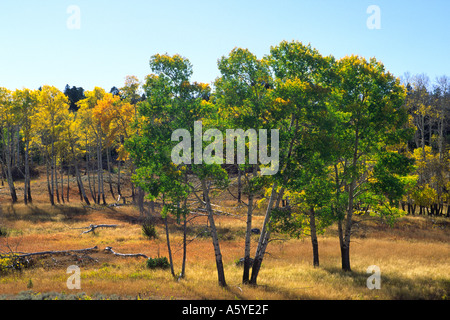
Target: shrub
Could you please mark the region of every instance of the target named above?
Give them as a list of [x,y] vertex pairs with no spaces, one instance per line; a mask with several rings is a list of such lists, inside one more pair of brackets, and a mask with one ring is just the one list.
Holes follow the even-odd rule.
[[165,257],[151,258],[150,256],[147,261],[147,268],[152,269],[158,269],[156,268],[162,269],[166,269],[170,267],[170,265],[167,258]]
[[6,255],[0,255],[0,274],[5,273],[10,270],[16,270],[20,271],[24,268],[28,267],[28,262],[23,260],[19,258],[14,254],[8,254]]
[[1,226],[0,227],[0,237],[4,237],[8,236],[8,231],[5,227]]
[[142,226],[142,231],[143,235],[149,239],[155,239],[158,237],[157,234],[155,226],[152,222],[145,222]]

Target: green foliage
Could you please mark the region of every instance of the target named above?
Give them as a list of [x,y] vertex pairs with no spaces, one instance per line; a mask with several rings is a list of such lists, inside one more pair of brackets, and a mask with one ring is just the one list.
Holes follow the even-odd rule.
[[142,233],[146,238],[151,239],[157,239],[158,237],[157,230],[156,232],[155,224],[149,221],[147,221],[143,223],[142,228]]
[[152,258],[151,257],[147,260],[146,264],[147,268],[152,269],[166,269],[170,267],[170,265],[167,258],[166,257],[162,257]]
[[8,236],[9,232],[7,228],[2,226],[0,226],[0,237],[4,237]]
[[19,271],[27,267],[27,264],[14,254],[9,254],[5,255],[0,255],[0,274],[5,273],[12,270],[17,270]]
[[[154,73],[148,76],[143,87],[146,95],[147,100],[139,104],[138,111],[139,116],[133,125],[139,129],[140,134],[134,135],[127,140],[125,145],[137,167],[133,182],[149,193],[149,197],[154,198],[164,194],[165,203],[171,203],[175,205],[183,201],[191,191],[186,182],[186,176],[190,168],[185,165],[176,165],[172,162],[171,153],[177,142],[172,141],[172,133],[178,129],[186,129],[192,134],[194,130],[194,122],[200,120],[208,114],[212,105],[208,103],[210,90],[209,85],[198,83],[190,83],[189,79],[192,73],[192,67],[189,60],[178,55],[171,56],[157,54],[151,58],[150,65]],[[221,176],[220,167],[212,170],[208,168],[204,169],[202,173]]]
[[406,181],[400,178],[412,172],[414,160],[398,153],[391,152],[389,153],[382,154],[380,158],[374,167],[373,172],[373,177],[375,181],[371,183],[372,188],[376,193],[384,195],[389,201],[393,205],[400,200],[406,191]]

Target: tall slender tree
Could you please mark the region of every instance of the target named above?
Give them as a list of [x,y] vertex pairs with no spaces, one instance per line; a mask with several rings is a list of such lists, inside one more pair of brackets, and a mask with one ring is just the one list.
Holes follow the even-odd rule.
[[[411,131],[405,125],[408,119],[406,109],[404,108],[405,90],[397,78],[385,70],[384,66],[374,59],[367,60],[357,56],[346,56],[335,63],[336,81],[332,87],[334,100],[330,106],[337,122],[333,142],[336,161],[334,165],[335,170],[336,200],[334,209],[337,218],[343,271],[351,271],[350,254],[351,234],[355,209],[358,203],[363,201],[369,189],[372,165],[391,146],[407,140]],[[393,210],[381,210],[384,208],[371,204],[379,209],[374,212],[394,212],[396,208],[389,207]]]
[[3,168],[6,168],[6,178],[8,185],[12,202],[17,203],[18,199],[14,182],[13,173],[13,160],[15,147],[14,140],[18,126],[18,118],[13,111],[14,107],[12,95],[11,91],[5,88],[0,88],[0,131],[1,137],[2,155],[1,159]]
[[32,201],[31,191],[30,162],[30,145],[33,133],[32,118],[37,111],[39,101],[38,99],[39,95],[38,91],[34,91],[27,89],[20,90],[16,90],[13,94],[16,112],[19,118],[19,122],[23,139],[25,145],[24,156],[24,203],[27,204]]

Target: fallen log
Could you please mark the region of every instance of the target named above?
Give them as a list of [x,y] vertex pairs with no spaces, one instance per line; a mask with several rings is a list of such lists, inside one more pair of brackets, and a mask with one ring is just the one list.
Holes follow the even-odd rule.
[[113,251],[112,247],[106,247],[104,250],[109,252],[117,256],[124,257],[142,257],[148,259],[148,255],[147,257],[146,255],[141,253],[133,254],[126,254],[118,253],[114,251]]
[[98,248],[99,247],[95,246],[91,248],[90,248],[75,250],[54,251],[50,251],[38,252],[22,254],[17,256],[17,258],[24,258],[33,256],[44,255],[56,255],[61,254],[80,253],[84,253],[98,250]]
[[90,229],[81,233],[80,235],[81,235],[96,231],[95,230],[95,229],[100,228],[115,228],[119,226],[117,225],[109,225],[105,224],[95,225],[91,224],[89,227],[79,228],[76,229]]

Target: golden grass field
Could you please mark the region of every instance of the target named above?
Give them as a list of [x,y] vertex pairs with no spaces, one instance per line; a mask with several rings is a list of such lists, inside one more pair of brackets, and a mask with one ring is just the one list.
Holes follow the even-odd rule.
[[[9,236],[0,238],[0,251],[33,252],[60,250],[81,249],[98,246],[99,251],[89,256],[97,261],[85,258],[81,261],[72,261],[56,256],[32,267],[18,271],[0,273],[0,299],[13,299],[22,297],[59,298],[72,295],[89,299],[250,299],[278,300],[309,299],[383,299],[419,299],[448,300],[450,291],[450,223],[445,218],[405,217],[399,220],[393,228],[378,222],[365,222],[354,236],[351,246],[352,272],[347,273],[340,271],[340,254],[336,226],[331,227],[319,238],[320,268],[312,267],[312,250],[309,238],[277,240],[269,244],[259,277],[257,286],[241,285],[242,269],[234,263],[244,255],[244,240],[245,218],[242,210],[235,210],[236,216],[216,216],[216,224],[219,230],[228,288],[218,287],[212,243],[208,236],[202,236],[189,243],[187,253],[186,278],[178,281],[172,278],[169,270],[151,270],[146,268],[145,258],[120,258],[102,250],[108,246],[121,253],[142,253],[150,257],[167,256],[167,249],[163,224],[155,217],[159,239],[149,240],[143,236],[137,209],[130,205],[119,207],[83,206],[75,192],[71,197],[71,203],[53,206],[49,205],[44,191],[34,193],[35,197],[33,204],[28,206],[20,203],[13,205],[9,204],[6,186],[1,189],[0,225],[9,231]],[[182,255],[182,228],[172,221],[170,229],[175,272],[180,272]],[[66,283],[69,276],[65,269],[72,264],[79,264],[81,271],[81,290],[68,290]],[[370,290],[366,287],[367,267],[377,265],[381,270],[381,290]],[[117,224],[118,228],[98,229],[93,233],[80,235],[81,229],[92,224]],[[193,238],[206,222],[204,216],[193,220],[189,227],[189,239]],[[260,227],[263,220],[262,213],[254,216],[254,227]],[[258,236],[253,234],[252,251],[256,248]],[[235,202],[223,200],[220,204],[229,207]],[[278,239],[287,237],[282,235],[273,235]]]

